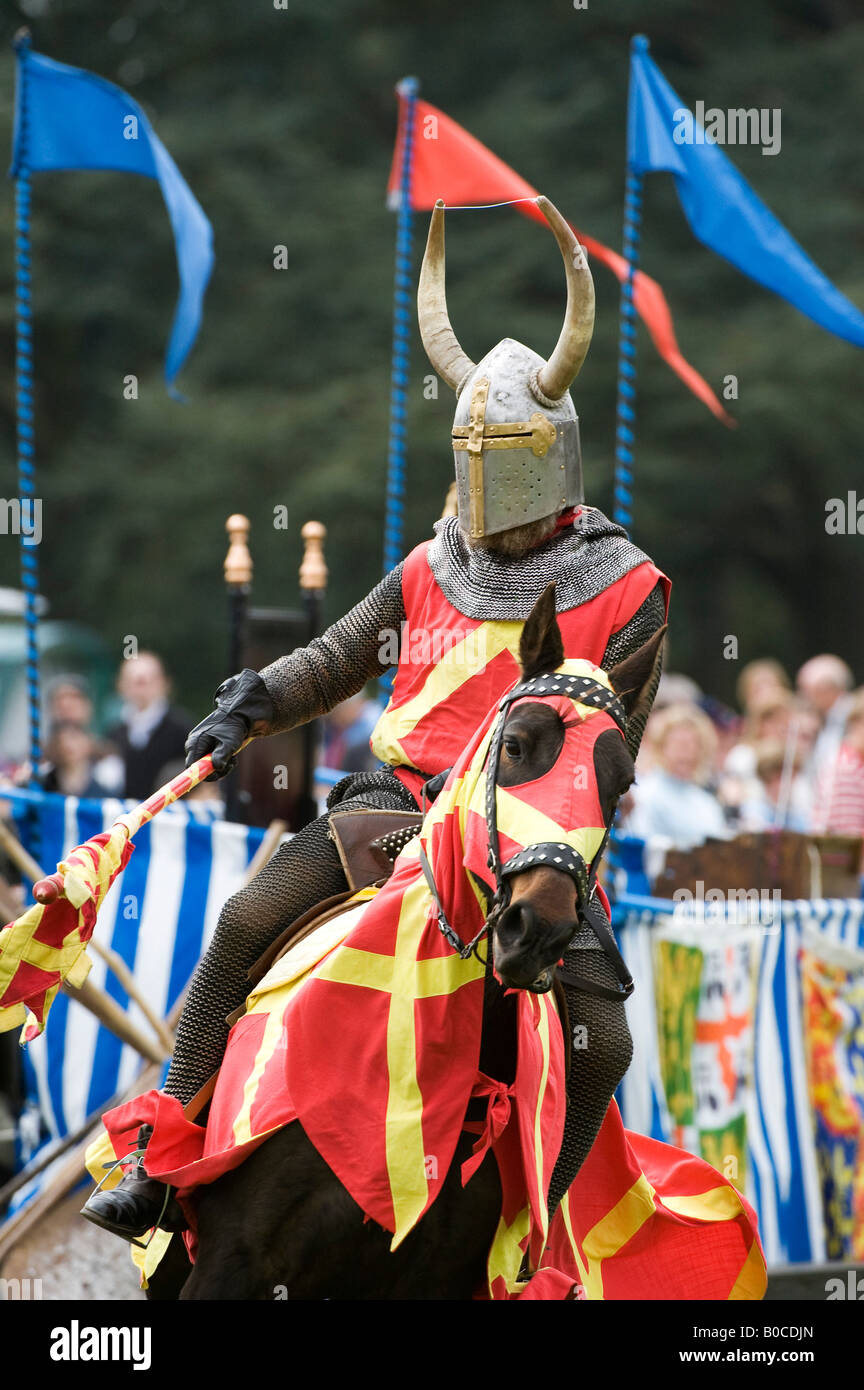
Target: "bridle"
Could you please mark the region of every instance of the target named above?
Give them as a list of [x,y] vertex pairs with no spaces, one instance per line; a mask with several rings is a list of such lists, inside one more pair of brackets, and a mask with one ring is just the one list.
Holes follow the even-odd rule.
[[464,959],[475,953],[485,932],[510,903],[511,893],[510,879],[518,873],[544,865],[569,874],[577,888],[577,918],[570,941],[582,925],[590,927],[610,962],[620,985],[616,990],[585,978],[559,965],[558,976],[565,985],[602,998],[623,1002],[633,993],[634,983],[595,895],[597,871],[608,840],[611,826],[607,826],[601,843],[589,867],[580,853],[567,844],[548,842],[531,845],[501,864],[496,791],[505,727],[509,708],[515,701],[528,697],[568,697],[609,714],[623,736],[626,732],[626,713],[616,693],[592,677],[552,672],[521,681],[502,697],[487,759],[485,812],[488,840],[488,865],[495,877],[495,888],[484,923],[470,943],[464,943],[447,919],[422,841],[420,847],[420,865],[437,907],[439,929],[452,948]]

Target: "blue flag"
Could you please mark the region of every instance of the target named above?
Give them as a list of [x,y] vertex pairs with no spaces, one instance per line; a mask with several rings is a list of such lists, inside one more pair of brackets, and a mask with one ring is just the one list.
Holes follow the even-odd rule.
[[864,316],[823,274],[742,177],[714,141],[716,131],[706,130],[683,104],[647,52],[647,40],[638,37],[632,47],[628,117],[628,166],[636,173],[667,171],[673,175],[681,204],[696,239],[762,285],[781,296],[823,328],[864,348]]
[[165,377],[170,389],[194,342],[202,319],[203,299],[213,264],[212,226],[140,106],[116,85],[81,69],[57,63],[21,45],[17,48],[18,63],[12,177],[23,171],[95,169],[134,173],[158,180],[173,228],[180,283],[180,291],[165,362]]

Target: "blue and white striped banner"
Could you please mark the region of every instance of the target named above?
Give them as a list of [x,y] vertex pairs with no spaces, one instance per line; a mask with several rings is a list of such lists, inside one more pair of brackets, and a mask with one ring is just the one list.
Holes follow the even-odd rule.
[[[213,933],[222,905],[242,884],[245,872],[263,836],[262,829],[223,822],[204,801],[184,803],[167,809],[136,833],[131,861],[112,886],[100,910],[95,938],[118,953],[131,970],[142,993],[161,1018],[166,1016],[184,988]],[[28,1111],[22,1126],[21,1160],[31,1159],[38,1113],[42,1141],[57,1139],[79,1128],[86,1119],[134,1080],[143,1063],[136,1050],[117,1039],[85,1009],[60,992],[54,1001],[45,1032],[23,1050]],[[49,794],[1,792],[12,803],[23,843],[37,828],[41,864],[49,873],[70,850],[106,828],[126,809],[119,801],[86,801]],[[101,958],[94,954],[89,979],[113,998],[143,1032],[153,1035],[149,1024]]]
[[[804,939],[841,946],[864,963],[864,900],[783,900],[778,931],[773,903],[764,922],[754,921],[757,973],[752,1078],[747,1100],[747,1135],[748,1153],[746,1193],[758,1212],[761,1238],[770,1264],[824,1261],[826,1257],[823,1203],[814,1147],[814,1120],[809,1099],[805,1059],[799,954]],[[613,919],[620,947],[638,987],[626,1006],[634,1045],[634,1058],[617,1095],[627,1127],[671,1143],[673,1134],[661,1073],[655,998],[653,936],[675,920],[688,921],[674,901],[621,893],[614,904]],[[706,911],[703,929],[707,946],[725,928],[740,926],[740,905],[732,904],[724,917]]]
[[[747,1099],[747,1195],[757,1209],[766,1256],[771,1264],[820,1261],[825,1258],[824,1220],[806,1075],[798,955],[804,939],[841,947],[864,961],[864,902],[856,900],[783,901],[780,923],[754,921],[757,971],[752,1081]],[[206,802],[173,806],[139,831],[130,863],[109,892],[99,916],[97,938],[120,954],[153,1007],[165,1017],[182,991],[213,932],[222,904],[239,886],[264,832],[220,821]],[[22,1159],[32,1158],[34,1150],[73,1131],[135,1078],[143,1063],[134,1049],[120,1042],[79,1005],[59,993],[45,1032],[24,1053],[29,1108],[22,1125]],[[626,1126],[669,1143],[673,1133],[661,1074],[655,1001],[653,941],[657,931],[684,917],[672,900],[619,893],[612,913],[620,946],[638,986],[627,1006],[635,1054],[618,1096]],[[51,871],[70,849],[108,827],[123,808],[119,802],[86,802],[58,796],[2,792],[13,803],[24,843],[37,815],[42,866]],[[101,959],[95,956],[90,978],[107,991],[145,1032],[150,1027]],[[727,926],[741,927],[738,904],[725,919],[706,912],[705,938]],[[50,1168],[17,1194],[9,1215],[36,1195],[51,1172]]]

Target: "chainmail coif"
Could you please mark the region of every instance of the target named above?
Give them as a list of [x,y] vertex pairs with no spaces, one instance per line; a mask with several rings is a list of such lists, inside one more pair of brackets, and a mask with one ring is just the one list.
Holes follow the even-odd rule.
[[550,581],[556,582],[556,611],[564,612],[585,604],[649,558],[631,542],[625,530],[595,508],[583,507],[574,524],[561,528],[527,554],[509,555],[469,544],[457,519],[450,516],[435,523],[435,537],[428,549],[428,563],[435,580],[450,603],[466,616],[476,619],[525,620]]
[[[438,523],[429,551],[430,570],[451,605],[470,618],[485,620],[524,620],[549,581],[555,579],[558,612],[582,605],[648,558],[627,539],[626,533],[596,509],[586,508],[580,525],[560,531],[521,559],[469,548],[453,518]],[[383,634],[399,634],[406,617],[400,563],[370,593],[320,637],[264,668],[261,673],[275,708],[268,733],[284,732],[326,713],[388,670],[390,645]],[[638,648],[664,622],[665,598],[659,584],[625,626],[611,638],[601,664],[607,667]]]

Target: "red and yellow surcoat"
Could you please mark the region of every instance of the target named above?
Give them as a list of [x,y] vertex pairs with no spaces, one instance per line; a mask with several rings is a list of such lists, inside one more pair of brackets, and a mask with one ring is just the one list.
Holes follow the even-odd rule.
[[[485,620],[467,617],[448,601],[432,574],[428,560],[429,540],[416,547],[404,561],[402,583],[406,616],[391,697],[372,734],[371,749],[384,762],[389,764],[417,798],[424,779],[452,767],[474,729],[516,680],[519,673],[518,651],[524,620]],[[600,665],[610,638],[627,624],[657,584],[661,582],[667,602],[671,583],[650,560],[643,561],[590,600],[557,615],[567,658],[585,658]]]

